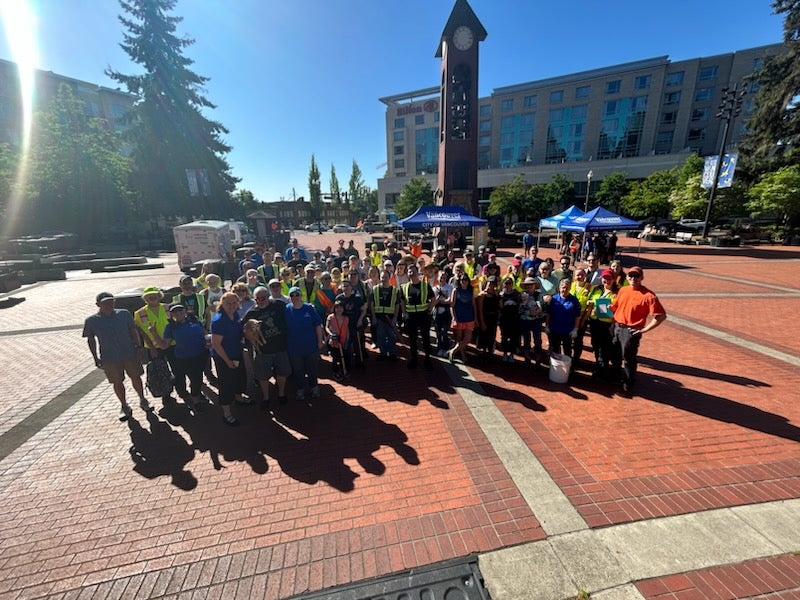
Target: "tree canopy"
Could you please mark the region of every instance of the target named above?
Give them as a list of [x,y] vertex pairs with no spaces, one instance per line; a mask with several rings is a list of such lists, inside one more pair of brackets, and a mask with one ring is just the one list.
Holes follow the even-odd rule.
[[192,60],[184,55],[184,50],[194,43],[194,39],[176,36],[176,28],[183,18],[168,14],[175,8],[176,0],[119,0],[124,13],[118,18],[126,30],[120,45],[133,62],[144,68],[142,74],[126,74],[109,68],[105,73],[139,98],[125,119],[128,139],[131,143],[133,167],[132,185],[146,214],[176,214],[226,217],[231,207],[230,196],[237,182],[225,157],[231,148],[221,138],[228,130],[220,123],[205,117],[202,110],[216,108],[202,93],[208,79],[191,70]]
[[423,177],[413,177],[403,188],[399,200],[394,206],[395,213],[399,219],[409,216],[421,206],[432,202],[433,194],[433,190],[429,182]]

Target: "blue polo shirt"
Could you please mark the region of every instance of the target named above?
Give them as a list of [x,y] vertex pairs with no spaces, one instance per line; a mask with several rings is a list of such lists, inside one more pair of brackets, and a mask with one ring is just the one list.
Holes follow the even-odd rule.
[[113,363],[127,360],[135,354],[135,345],[130,331],[135,326],[130,312],[124,309],[114,309],[113,313],[107,316],[99,312],[87,318],[84,324],[83,334],[84,338],[95,337],[99,342],[99,359],[106,363]]
[[316,332],[316,327],[322,324],[321,318],[313,305],[304,302],[299,309],[295,309],[291,303],[286,306],[287,350],[289,355],[300,356],[311,354],[319,350]]
[[[224,312],[218,312],[212,317],[211,330],[212,335],[223,335],[222,346],[230,360],[241,360],[243,353],[243,345],[242,341],[243,333],[243,323],[240,321],[238,312],[234,314],[234,319],[229,318]],[[212,346],[211,352],[213,356],[218,356]]]
[[165,339],[174,339],[175,343],[174,350],[176,358],[182,359],[195,357],[205,352],[206,348],[204,327],[198,322],[185,320],[179,324],[173,321],[168,322],[162,337]]
[[576,319],[581,313],[580,303],[574,295],[568,294],[565,299],[559,294],[554,294],[548,306],[549,320],[549,325],[550,331],[556,334],[569,334],[574,328]]

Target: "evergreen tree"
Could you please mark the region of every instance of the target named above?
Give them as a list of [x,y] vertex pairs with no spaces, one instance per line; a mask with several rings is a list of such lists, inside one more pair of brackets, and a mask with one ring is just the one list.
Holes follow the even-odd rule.
[[322,203],[321,190],[320,173],[315,161],[315,157],[312,153],[308,178],[309,196],[309,200],[310,204],[312,221],[316,222],[322,220]]
[[206,118],[201,111],[216,108],[203,94],[203,88],[209,79],[191,71],[192,60],[183,55],[183,51],[194,43],[193,39],[177,36],[175,31],[182,18],[170,15],[178,0],[119,0],[126,15],[118,18],[126,30],[120,45],[133,62],[144,68],[144,74],[130,75],[110,69],[106,71],[107,75],[127,88],[138,100],[126,118],[134,168],[132,187],[138,192],[142,208],[148,215],[166,214],[199,215],[226,218],[232,206],[230,195],[238,181],[233,175],[225,156],[231,149],[220,137],[228,131],[221,123]]
[[341,204],[341,193],[338,178],[336,174],[335,167],[334,165],[331,165],[331,171],[329,189],[332,199],[333,203],[338,205]]
[[747,121],[747,134],[739,144],[740,164],[747,179],[753,181],[766,172],[797,163],[800,152],[800,0],[775,0],[772,7],[776,13],[785,15],[784,28],[784,43],[786,51],[780,55],[768,58],[755,78],[760,87],[755,98],[756,110]]
[[348,202],[356,203],[362,200],[365,189],[362,172],[355,160],[353,160],[351,174],[349,182],[349,191]]

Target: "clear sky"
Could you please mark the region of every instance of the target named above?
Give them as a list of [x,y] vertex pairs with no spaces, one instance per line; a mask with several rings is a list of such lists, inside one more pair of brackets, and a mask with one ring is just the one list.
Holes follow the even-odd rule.
[[[326,192],[333,164],[342,189],[347,187],[354,159],[360,165],[366,185],[376,188],[386,160],[385,107],[377,98],[434,86],[439,80],[439,62],[434,56],[440,36],[455,0],[179,0],[173,14],[184,18],[177,32],[197,41],[185,51],[197,73],[210,78],[205,94],[218,108],[206,114],[231,130],[225,140],[234,148],[228,158],[241,187],[253,191],[258,200],[269,201],[290,198],[294,187],[298,196],[308,196],[307,183],[311,154],[315,154]],[[470,0],[471,6],[489,34],[480,49],[480,96],[489,95],[494,88],[662,55],[678,60],[725,53],[738,49],[780,42],[783,19],[773,14],[770,0],[732,0],[726,3],[691,0],[614,0],[610,1]],[[34,39],[38,40],[37,68],[115,88],[103,72],[107,66],[126,73],[140,72],[119,47],[123,30],[117,18],[121,7],[113,0],[0,0],[0,3],[28,1],[36,15]],[[15,60],[0,29],[0,58]]]

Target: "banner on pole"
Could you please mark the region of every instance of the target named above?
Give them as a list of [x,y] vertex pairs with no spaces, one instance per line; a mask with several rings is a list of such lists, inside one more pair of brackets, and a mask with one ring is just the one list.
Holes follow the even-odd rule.
[[[738,157],[738,153],[733,153],[724,155],[717,182],[717,188],[727,188],[732,186],[732,182]],[[713,179],[717,164],[718,155],[705,157],[704,167],[702,181],[702,187],[709,190],[712,186]]]

